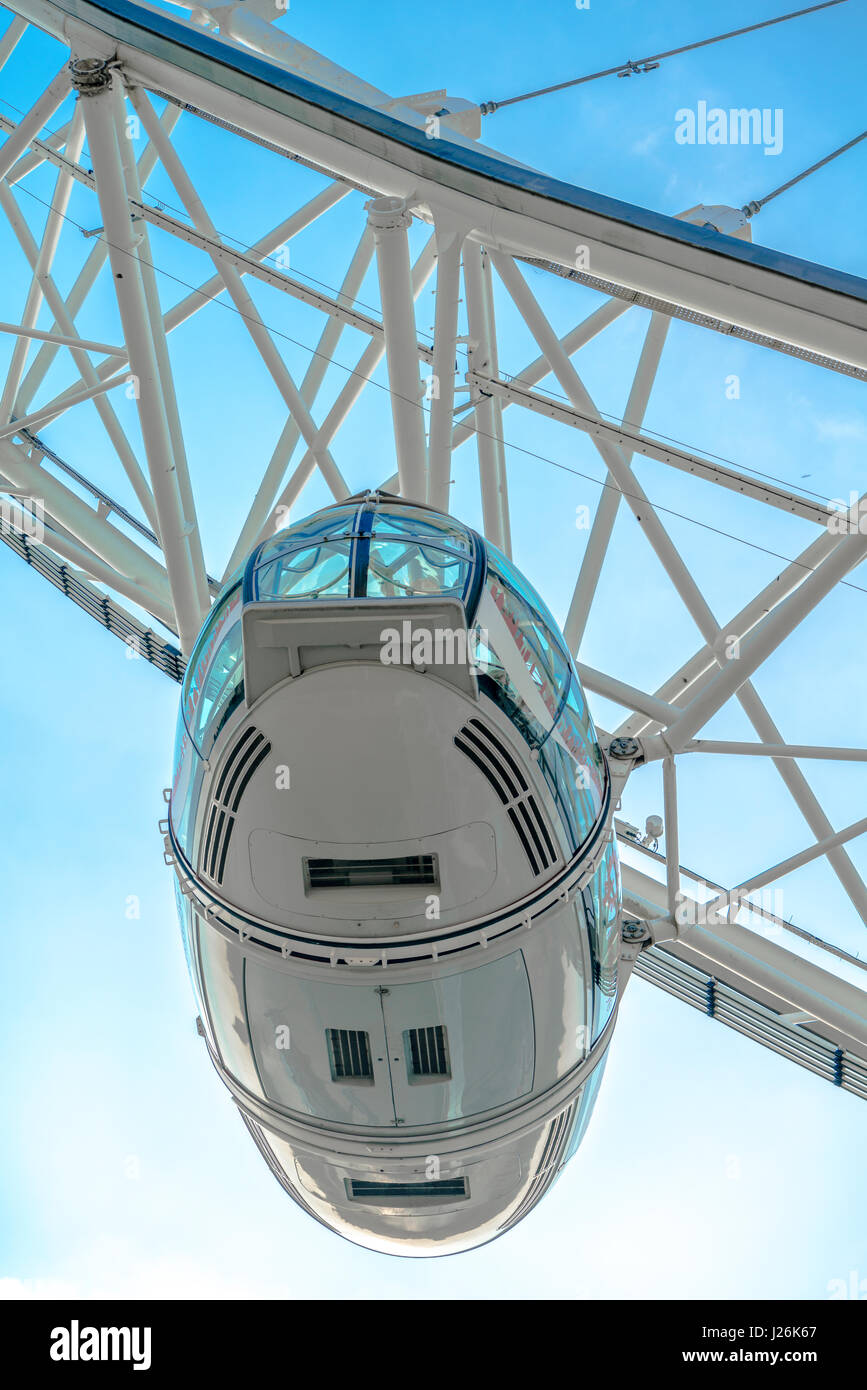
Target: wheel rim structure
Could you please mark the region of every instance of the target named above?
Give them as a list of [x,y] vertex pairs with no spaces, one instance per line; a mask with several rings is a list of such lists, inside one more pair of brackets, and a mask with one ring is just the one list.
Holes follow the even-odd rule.
[[[357,491],[342,465],[340,429],[375,386],[392,431],[380,476],[361,480],[449,511],[457,469],[472,482],[485,535],[511,554],[510,481],[514,458],[534,452],[511,443],[503,419],[508,406],[593,445],[604,470],[563,631],[576,654],[608,591],[603,576],[618,512],[632,512],[665,579],[700,635],[696,650],[665,679],[636,684],[582,661],[578,671],[599,708],[619,794],[630,778],[657,777],[664,810],[665,856],[624,821],[616,822],[624,858],[625,946],[638,974],[831,1081],[867,1098],[867,993],[851,933],[824,946],[768,908],[761,894],[791,873],[823,860],[853,922],[867,923],[867,891],[854,854],[867,819],[835,828],[810,784],[811,767],[867,762],[865,748],[786,741],[751,679],[851,578],[867,554],[859,498],[849,508],[642,429],[671,322],[726,336],[861,383],[867,376],[867,281],[770,250],[697,219],[669,217],[564,184],[484,148],[467,136],[453,103],[434,116],[411,97],[397,103],[268,27],[264,2],[185,20],[127,0],[17,0],[0,44],[0,71],[37,44],[31,107],[0,119],[0,212],[12,258],[4,303],[19,303],[20,319],[2,325],[7,376],[0,386],[0,479],[5,496],[2,539],[69,597],[177,681],[214,594],[257,542],[316,494],[339,500]],[[211,543],[199,518],[214,505],[186,457],[195,420],[175,377],[174,332],[195,318],[225,324],[227,305],[278,399],[283,427],[247,498],[229,497],[241,525]],[[649,460],[812,527],[809,544],[721,623],[672,537],[667,512],[645,493],[633,465]],[[769,869],[751,852],[729,890],[680,866],[679,829],[695,813],[676,778],[700,754],[716,766],[735,758],[772,767],[796,807],[802,837]],[[191,125],[301,179],[307,193],[248,244],[220,234],[177,139]],[[622,419],[602,414],[579,373],[581,349],[628,313],[650,313]],[[354,242],[332,285],[296,272],[286,250],[293,238],[343,215],[355,217]],[[590,289],[604,299],[562,335],[546,305]],[[499,322],[503,302],[529,348],[520,371],[505,372]],[[99,468],[88,470],[75,446],[83,411],[100,430]],[[746,716],[746,738],[703,738],[716,715],[736,707]],[[277,302],[303,317],[298,337],[270,326]],[[422,295],[436,283],[433,333],[420,329]],[[154,171],[171,191],[171,203],[146,192]],[[164,272],[169,238],[183,257]],[[77,221],[84,196],[92,225]]]

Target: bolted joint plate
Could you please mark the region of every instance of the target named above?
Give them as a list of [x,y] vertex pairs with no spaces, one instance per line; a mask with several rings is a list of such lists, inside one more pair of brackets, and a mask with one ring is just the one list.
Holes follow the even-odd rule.
[[379,197],[371,200],[365,205],[370,227],[377,233],[407,229],[411,224],[413,219],[405,199],[397,197]]
[[68,66],[72,88],[82,96],[90,96],[98,94],[111,87],[111,69],[108,60],[95,58],[80,58],[71,60]]

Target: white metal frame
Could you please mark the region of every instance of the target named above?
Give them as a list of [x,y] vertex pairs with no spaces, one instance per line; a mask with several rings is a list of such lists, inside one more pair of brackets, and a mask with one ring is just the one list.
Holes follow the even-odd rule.
[[[263,15],[231,13],[231,31],[213,39],[214,21],[194,12],[209,33],[192,59],[197,27],[142,4],[135,20],[89,0],[14,0],[18,16],[0,41],[0,71],[32,22],[68,46],[70,56],[19,122],[0,117],[0,203],[31,277],[20,324],[0,324],[16,343],[0,397],[0,486],[42,500],[48,550],[174,632],[188,656],[217,583],[207,573],[169,347],[172,331],[226,292],[286,406],[286,421],[224,570],[224,578],[272,526],[276,508],[294,506],[317,470],[337,500],[350,493],[333,448],[340,430],[385,355],[393,421],[395,475],[382,485],[448,510],[454,452],[475,444],[485,532],[511,551],[505,410],[516,404],[588,435],[607,473],[564,629],[577,654],[593,605],[621,500],[630,508],[702,638],[694,657],[652,693],[581,664],[585,686],[632,712],[606,739],[622,785],[633,768],[659,760],[663,767],[667,875],[661,901],[646,897],[640,877],[626,869],[627,907],[657,942],[684,943],[676,918],[682,883],[678,849],[677,761],[689,753],[771,757],[814,841],[769,870],[750,874],[713,902],[700,949],[722,969],[731,966],[735,932],[742,968],[750,934],[735,921],[750,892],[823,855],[866,924],[867,888],[845,848],[867,821],[835,831],[798,763],[812,758],[864,762],[866,750],[787,743],[750,678],[867,554],[855,507],[850,534],[833,535],[824,503],[643,432],[642,425],[672,314],[686,315],[867,378],[867,284],[819,267],[807,267],[715,233],[543,181],[451,130],[429,141],[412,97],[396,103],[265,25]],[[720,624],[631,466],[638,453],[822,528],[800,557],[728,622]],[[243,251],[222,239],[172,139],[184,111],[183,121],[209,119],[320,171],[328,181],[318,194]],[[639,302],[654,307],[622,422],[603,419],[574,364],[581,347]],[[137,520],[43,447],[35,431],[88,401],[99,411],[109,453],[128,479],[142,512]],[[337,291],[329,293],[267,263],[273,252],[349,196],[359,203],[358,238]],[[596,283],[610,286],[611,298],[562,338],[554,331],[521,266],[527,260],[571,279],[578,244],[588,248]],[[326,316],[306,374],[297,384],[248,287],[260,280]],[[100,223],[70,294],[61,296],[51,272],[75,183],[94,192]],[[165,310],[161,302],[148,228],[177,237],[205,254],[212,267],[199,286]],[[493,276],[524,322],[539,354],[508,380],[499,371]],[[101,276],[111,275],[123,331],[120,345],[78,335],[75,320]],[[317,418],[318,392],[347,325],[370,339],[330,410]],[[51,211],[37,245],[14,192],[44,163],[57,169]],[[730,699],[739,702],[756,732],[756,744],[696,738]],[[133,378],[145,458],[140,462],[111,404],[110,392]],[[185,217],[147,201],[142,191],[158,164],[171,181]],[[419,337],[415,301],[436,270],[433,347]],[[61,392],[45,400],[45,375],[61,354],[68,354],[75,376]],[[382,298],[379,316],[354,303],[373,257]],[[127,112],[138,116],[150,142],[136,163],[122,134]],[[71,83],[79,97],[71,120],[48,136],[43,128],[68,96]],[[414,217],[430,225],[430,239],[412,266],[407,232]],[[809,991],[816,967],[792,954],[788,975]],[[248,60],[253,48],[278,64],[270,84]],[[757,947],[754,978],[767,988],[773,965]],[[742,644],[738,661],[727,661],[723,642],[735,634]],[[465,346],[469,370],[462,384],[456,380],[455,357]],[[551,373],[566,399],[534,390]],[[460,298],[465,298],[467,343],[458,340]],[[305,87],[298,73],[331,83],[331,90]],[[51,330],[36,327],[43,300],[52,318]],[[169,102],[158,118],[153,93]],[[831,1000],[825,1023],[840,1024]],[[90,167],[80,158],[86,135]]]

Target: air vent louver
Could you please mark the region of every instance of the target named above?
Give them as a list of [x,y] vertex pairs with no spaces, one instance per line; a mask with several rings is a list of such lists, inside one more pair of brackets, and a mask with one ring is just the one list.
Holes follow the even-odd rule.
[[327,1028],[327,1037],[332,1080],[342,1082],[351,1081],[373,1083],[373,1071],[368,1032],[363,1031],[332,1028]]
[[538,876],[557,862],[558,855],[543,813],[516,759],[496,733],[477,718],[471,718],[454,738],[455,745],[470,759],[486,778],[507,811],[510,821],[520,840],[534,875]]
[[228,753],[218,780],[207,819],[200,860],[201,869],[215,882],[222,883],[229,845],[237,812],[244,794],[255,772],[271,751],[271,744],[261,732],[250,726],[241,733]]
[[469,1196],[466,1178],[449,1178],[418,1182],[383,1182],[351,1179],[347,1180],[348,1195],[352,1200],[383,1206],[406,1205],[421,1205],[430,1202],[446,1202],[465,1199]]
[[432,1078],[447,1078],[451,1076],[449,1061],[446,1030],[441,1024],[404,1031],[404,1040],[408,1075],[410,1082]]
[[332,858],[305,858],[304,865],[306,883],[309,890],[331,888],[434,887],[438,885],[437,858],[433,853],[400,857],[354,860],[344,860]]

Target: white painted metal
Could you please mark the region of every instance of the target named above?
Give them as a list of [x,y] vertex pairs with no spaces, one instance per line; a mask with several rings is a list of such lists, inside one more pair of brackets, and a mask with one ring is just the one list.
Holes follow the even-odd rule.
[[[381,464],[392,488],[447,509],[454,449],[475,445],[485,534],[508,553],[511,547],[504,413],[514,404],[589,436],[605,465],[606,480],[581,565],[564,631],[577,651],[593,608],[622,496],[700,632],[702,647],[653,693],[582,663],[584,685],[630,712],[614,736],[640,740],[618,783],[648,761],[663,760],[667,863],[662,899],[632,882],[631,906],[671,920],[679,887],[678,830],[690,812],[677,798],[674,758],[692,752],[771,758],[815,841],[763,875],[744,876],[738,893],[824,855],[866,922],[867,889],[842,845],[860,829],[834,830],[796,760],[865,761],[865,751],[786,740],[749,679],[867,554],[858,508],[850,512],[851,535],[832,535],[826,503],[642,432],[671,312],[693,311],[788,349],[858,373],[867,366],[867,287],[851,278],[548,181],[448,130],[448,140],[424,138],[424,98],[393,99],[266,24],[257,11],[219,13],[226,63],[195,49],[202,21],[150,27],[158,8],[139,5],[139,24],[90,0],[16,0],[17,17],[0,42],[0,69],[34,22],[84,58],[112,60],[112,86],[83,91],[74,116],[51,134],[43,129],[68,95],[66,62],[19,122],[0,117],[0,205],[21,248],[28,292],[19,323],[0,326],[17,339],[0,398],[0,467],[9,486],[45,500],[46,546],[177,633],[188,653],[209,601],[207,537],[200,536],[184,438],[185,404],[172,375],[171,333],[227,292],[286,408],[286,423],[238,524],[238,538],[216,572],[230,573],[319,471],[336,499],[350,491],[331,446],[385,356],[395,441]],[[803,553],[721,626],[635,475],[632,455],[645,456],[822,528]],[[325,186],[246,250],[220,236],[172,138],[182,109],[184,124],[206,116],[228,128],[226,138],[261,142],[323,174]],[[93,400],[108,441],[157,543],[153,546],[101,501],[96,508],[54,474],[32,431]],[[576,352],[631,308],[630,298],[655,306],[621,422],[603,420],[573,363]],[[347,197],[357,204],[355,250],[333,278],[336,288],[306,282],[266,263],[272,253]],[[587,245],[595,278],[613,297],[566,334],[556,333],[519,267],[521,257],[571,276],[576,244]],[[756,991],[785,974],[781,997],[806,1010],[815,967],[800,957],[763,954],[747,936],[711,942],[696,933],[690,949],[748,981],[752,958]],[[305,375],[297,386],[247,284],[268,285],[326,316]],[[65,299],[50,273],[63,235],[81,236],[63,217],[73,185],[96,195],[102,227]],[[178,238],[210,259],[214,270],[166,310],[160,299],[158,233]],[[511,378],[500,372],[492,263],[541,353]],[[79,336],[75,325],[108,261],[125,342]],[[37,244],[14,194],[42,164],[57,169],[52,212]],[[347,326],[370,339],[323,418],[314,415],[329,363]],[[137,379],[147,478],[107,394],[131,375]],[[695,737],[734,697],[751,720],[760,743]],[[173,183],[189,219],[149,202],[141,192],[158,163]],[[466,306],[469,403],[454,404],[460,298]],[[414,305],[436,269],[434,348],[421,341]],[[119,133],[128,100],[150,139],[137,164]],[[357,304],[375,243],[381,308]],[[414,217],[436,230],[410,270],[407,231]],[[45,399],[48,370],[68,355],[76,375],[61,392]],[[283,63],[269,85],[244,61],[250,47]],[[297,74],[324,84],[318,101],[296,91]],[[533,390],[552,373],[568,401]],[[35,326],[43,299],[53,321],[50,330]],[[78,157],[85,123],[92,170]],[[727,659],[726,641],[741,642],[736,661]],[[429,401],[419,363],[431,365]],[[170,102],[158,121],[153,96]],[[43,343],[27,369],[30,342]],[[467,122],[455,102],[455,128]]]
[[368,219],[375,241],[397,461],[402,496],[424,501],[427,491],[426,471],[427,453],[421,404],[424,389],[419,376],[409,252],[407,235],[412,219],[404,200],[385,198],[372,201],[368,209]]

